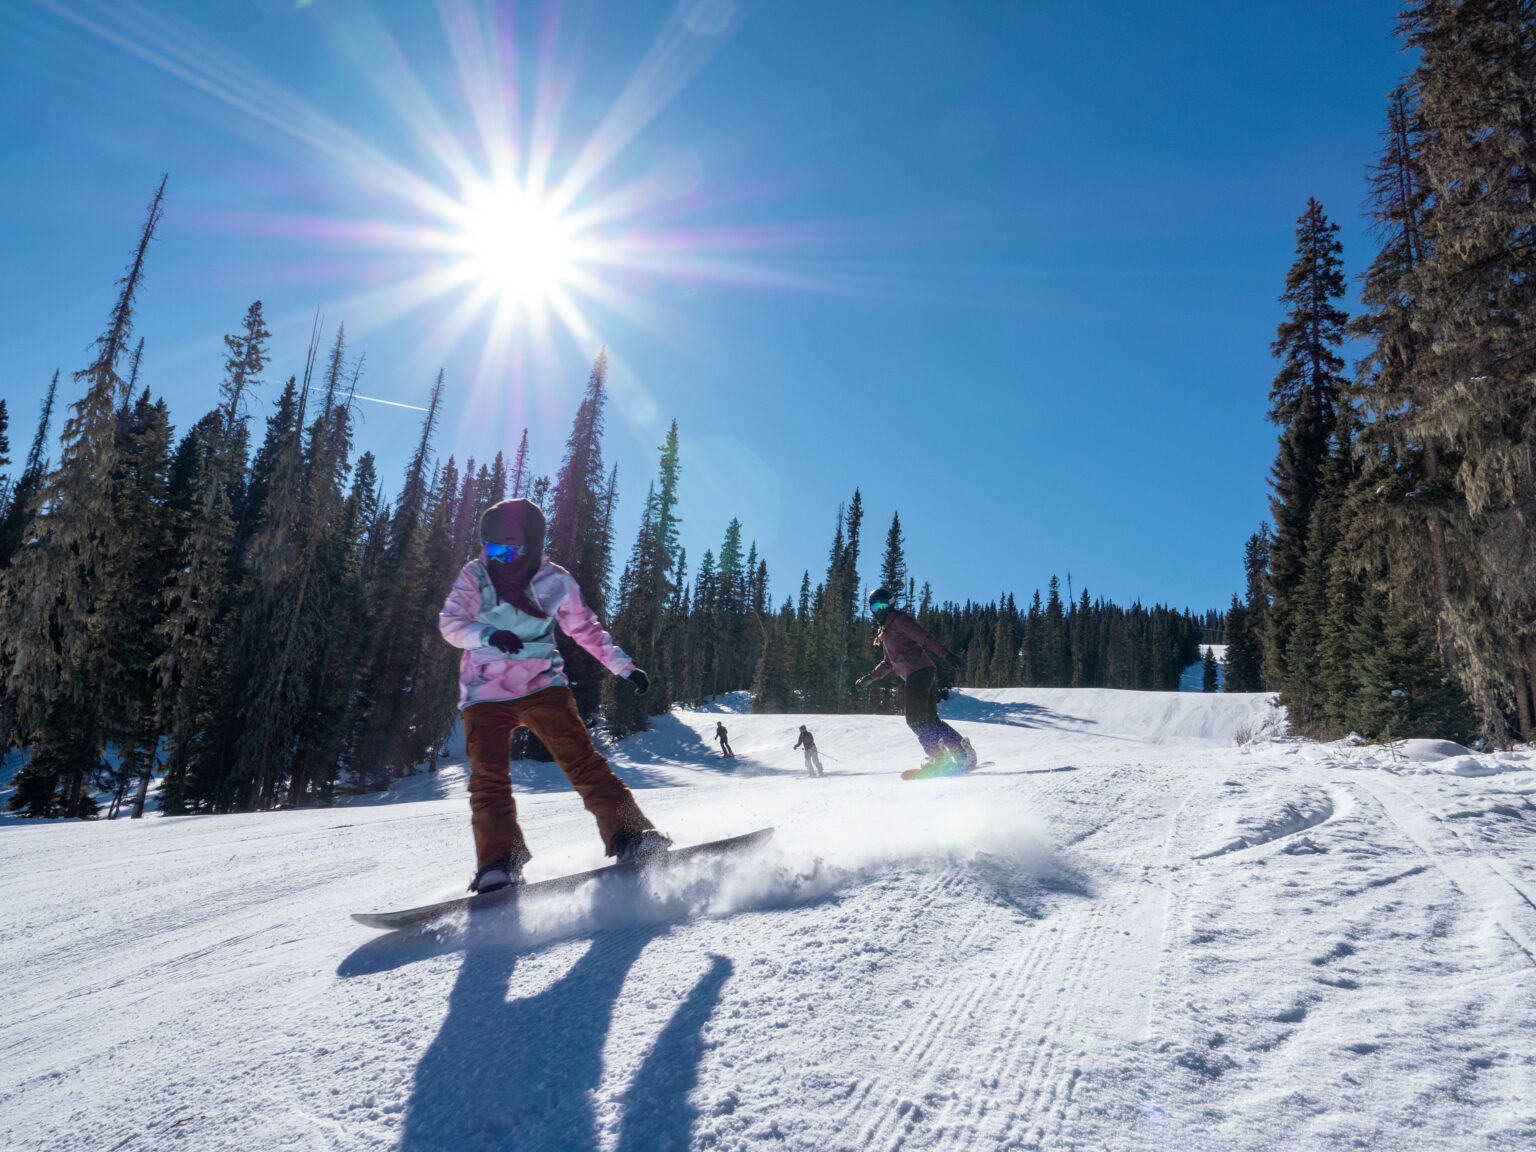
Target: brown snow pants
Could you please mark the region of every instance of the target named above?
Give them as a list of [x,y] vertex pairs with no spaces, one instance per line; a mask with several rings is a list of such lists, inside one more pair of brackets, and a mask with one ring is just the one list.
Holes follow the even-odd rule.
[[517,727],[527,726],[548,749],[597,822],[606,849],[611,853],[615,836],[622,830],[638,831],[652,828],[627,787],[593,745],[568,687],[552,686],[524,698],[470,704],[462,713],[471,772],[468,786],[478,867],[483,868],[503,861],[526,862],[532,856],[517,820],[510,777],[510,742]]

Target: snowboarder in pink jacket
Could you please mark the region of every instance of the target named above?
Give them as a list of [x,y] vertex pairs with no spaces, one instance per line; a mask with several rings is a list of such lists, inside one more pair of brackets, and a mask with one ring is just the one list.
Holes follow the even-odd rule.
[[955,663],[957,659],[941,642],[926,631],[912,616],[894,606],[892,592],[880,587],[869,594],[868,607],[877,625],[875,644],[882,648],[883,658],[876,667],[856,682],[855,689],[862,690],[896,670],[905,683],[904,699],[906,723],[918,737],[928,760],[919,771],[924,774],[940,774],[950,771],[968,771],[976,766],[977,758],[970,741],[938,717],[935,684],[938,672],[928,652]]
[[574,702],[555,640],[556,625],[614,674],[626,677],[639,693],[648,690],[648,678],[615,643],[586,604],[572,574],[543,555],[545,517],[536,504],[520,498],[488,507],[481,520],[482,552],[462,568],[440,613],[439,628],[445,640],[463,650],[460,662],[460,703],[471,770],[469,789],[478,868],[470,890],[482,893],[518,883],[531,854],[517,820],[510,779],[510,742],[517,727],[527,726],[546,746],[596,820],[608,855],[633,863],[665,849],[671,841],[651,825],[627,787],[594,746]]

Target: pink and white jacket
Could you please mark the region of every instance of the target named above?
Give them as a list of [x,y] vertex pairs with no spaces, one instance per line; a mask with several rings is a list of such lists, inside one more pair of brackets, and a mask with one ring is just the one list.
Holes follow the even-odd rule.
[[[567,570],[545,558],[530,583],[529,596],[549,617],[533,617],[500,598],[493,587],[483,554],[462,567],[440,613],[439,629],[446,641],[463,650],[460,667],[460,709],[476,703],[522,698],[549,687],[567,684],[554,635],[555,624],[617,676],[636,668],[631,658],[617,646],[584,601],[577,582]],[[516,656],[489,645],[490,635],[499,630],[512,631],[524,642]]]

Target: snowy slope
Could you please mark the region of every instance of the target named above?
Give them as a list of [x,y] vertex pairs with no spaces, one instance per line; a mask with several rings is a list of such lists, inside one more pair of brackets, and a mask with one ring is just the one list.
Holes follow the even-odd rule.
[[[0,826],[9,883],[0,934],[0,1147],[23,1149],[866,1149],[1523,1149],[1536,1147],[1536,802],[1532,754],[1233,741],[1278,719],[1262,697],[1055,690],[962,692],[943,708],[994,765],[966,779],[901,783],[916,746],[898,717],[745,716],[739,698],[673,717],[621,745],[614,758],[653,819],[684,843],[774,823],[780,834],[759,857],[587,890],[416,937],[394,938],[360,929],[346,914],[454,893],[472,869],[462,767],[405,781],[387,801],[253,816]],[[533,879],[599,863],[591,821],[548,767],[520,767],[520,807],[535,853]],[[815,731],[830,777],[805,780],[791,743],[802,719]],[[722,718],[740,756],[722,762],[708,744]]]

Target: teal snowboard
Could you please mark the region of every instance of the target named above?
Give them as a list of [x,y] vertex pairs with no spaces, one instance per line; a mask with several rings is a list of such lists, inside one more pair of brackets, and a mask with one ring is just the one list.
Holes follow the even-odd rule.
[[538,882],[515,885],[484,894],[474,894],[411,909],[370,913],[353,913],[352,918],[365,926],[383,930],[396,930],[433,923],[462,911],[475,912],[516,902],[530,897],[572,890],[589,881],[612,875],[637,874],[643,871],[662,870],[681,862],[749,848],[765,842],[774,834],[771,827],[738,836],[670,850],[640,866],[615,864]]

